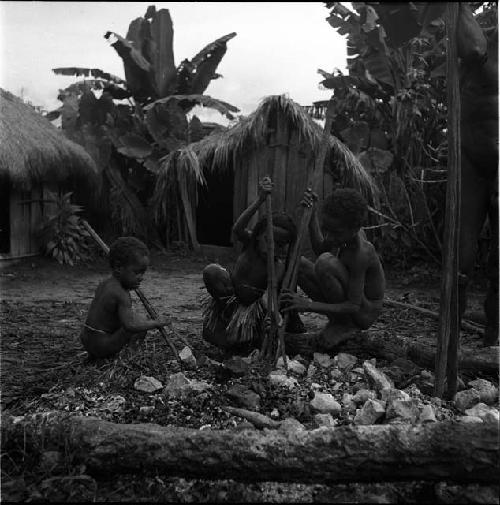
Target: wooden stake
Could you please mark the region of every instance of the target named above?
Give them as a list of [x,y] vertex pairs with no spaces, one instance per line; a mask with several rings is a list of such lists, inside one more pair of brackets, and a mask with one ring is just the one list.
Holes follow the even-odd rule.
[[[292,291],[296,291],[296,286],[300,261],[300,256],[303,240],[306,234],[312,213],[312,208],[306,207],[303,212],[299,226],[296,240],[293,246],[288,267],[283,280],[282,288]],[[309,177],[308,186],[316,192],[323,176],[323,172],[334,113],[333,95],[328,103],[323,134],[321,140],[319,154],[315,161],[314,169]],[[287,312],[284,318],[283,324],[278,330],[280,341],[284,338],[284,334],[289,318],[289,313]]]
[[[105,254],[109,254],[109,248],[105,242],[100,237],[90,225],[87,221],[82,219],[81,222],[84,227],[90,235],[101,248]],[[157,312],[146,297],[140,288],[134,290],[151,318],[155,320],[159,318],[159,316]],[[182,362],[175,346],[163,327],[157,329],[158,330],[166,342],[173,351],[174,355],[182,366]],[[185,345],[189,347],[188,342],[175,332],[171,322],[169,322],[169,327],[173,334],[181,340]]]
[[443,258],[443,264],[438,342],[435,369],[435,395],[443,398],[445,375],[447,379],[447,397],[452,398],[456,393],[457,387],[458,353],[460,330],[458,302],[458,252],[460,232],[459,228],[460,218],[460,102],[457,48],[457,38],[456,34],[460,4],[455,2],[447,2],[446,7],[447,56],[448,134],[448,166]]

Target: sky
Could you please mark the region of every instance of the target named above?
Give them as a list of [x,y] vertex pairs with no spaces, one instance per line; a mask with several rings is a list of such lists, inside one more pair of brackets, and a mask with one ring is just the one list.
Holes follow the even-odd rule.
[[[266,95],[285,94],[302,105],[329,98],[331,92],[320,89],[318,68],[328,71],[338,68],[345,71],[346,55],[346,41],[326,21],[329,11],[322,2],[63,2],[40,1],[25,2],[1,1],[0,6],[0,86],[32,103],[50,110],[58,107],[57,95],[59,90],[74,82],[77,78],[54,75],[52,68],[69,66],[98,68],[124,78],[122,60],[104,38],[106,31],[113,31],[125,37],[132,20],[145,14],[148,5],[169,9],[174,27],[174,55],[176,66],[185,58],[190,59],[206,45],[226,34],[236,32],[237,36],[228,42],[227,51],[217,70],[224,78],[212,81],[204,94],[229,102],[239,108],[244,115],[252,112]],[[225,122],[220,113],[205,110],[197,115],[203,120]]]

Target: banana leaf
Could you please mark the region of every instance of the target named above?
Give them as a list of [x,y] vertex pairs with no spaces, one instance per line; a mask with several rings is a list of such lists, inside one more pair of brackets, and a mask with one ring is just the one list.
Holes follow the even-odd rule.
[[141,160],[145,158],[151,154],[153,150],[149,142],[143,137],[134,133],[129,133],[118,138],[122,145],[122,146],[117,148],[118,152],[123,155],[129,157],[136,159]]
[[145,107],[146,113],[145,122],[149,132],[156,141],[170,151],[179,147],[181,143],[186,143],[188,134],[188,122],[185,114],[176,101],[172,100],[163,99],[153,103],[149,106]]
[[81,75],[88,77],[89,76],[102,79],[113,82],[117,84],[126,84],[126,82],[121,78],[109,73],[103,71],[103,70],[95,68],[94,69],[78,67],[63,67],[51,69],[56,75],[76,76],[77,77]]

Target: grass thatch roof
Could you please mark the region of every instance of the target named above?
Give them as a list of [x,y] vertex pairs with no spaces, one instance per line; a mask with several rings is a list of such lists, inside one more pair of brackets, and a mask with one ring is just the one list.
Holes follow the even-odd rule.
[[[215,133],[189,146],[196,154],[202,167],[214,170],[224,170],[231,166],[234,155],[239,156],[245,151],[247,157],[249,151],[265,145],[267,136],[269,132],[270,118],[277,110],[298,130],[302,139],[311,146],[314,152],[318,154],[323,131],[323,128],[312,119],[300,105],[283,95],[272,95],[265,98],[254,112],[241,120],[234,126],[224,131]],[[338,139],[332,134],[329,139],[329,148],[325,167],[329,168],[344,185],[359,188],[372,202],[377,192],[374,181],[353,153]]]
[[10,93],[0,88],[0,177],[7,177],[14,186],[29,189],[33,184],[41,182],[62,182],[70,179],[76,181],[85,181],[90,187],[97,183],[97,168],[93,160],[83,147],[69,140],[65,135],[31,107]]

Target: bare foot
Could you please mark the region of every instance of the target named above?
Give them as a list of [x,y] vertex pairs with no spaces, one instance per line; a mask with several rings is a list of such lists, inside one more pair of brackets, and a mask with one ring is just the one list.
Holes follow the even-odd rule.
[[331,350],[338,346],[342,343],[354,337],[357,329],[351,325],[348,325],[329,322],[318,336],[316,343],[319,348],[326,350]]

